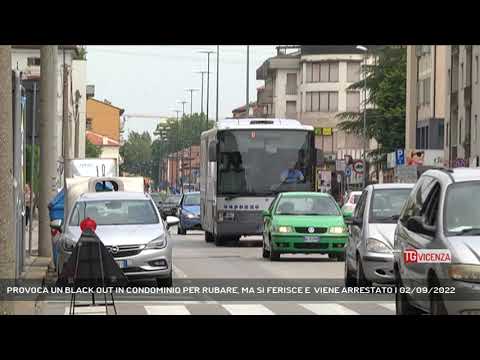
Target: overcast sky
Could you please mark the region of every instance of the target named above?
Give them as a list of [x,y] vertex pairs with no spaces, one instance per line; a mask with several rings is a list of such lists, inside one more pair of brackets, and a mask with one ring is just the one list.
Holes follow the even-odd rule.
[[[87,83],[95,85],[95,98],[101,100],[107,99],[114,105],[124,109],[126,114],[145,114],[175,116],[173,109],[182,109],[182,105],[175,102],[179,100],[190,100],[186,88],[201,88],[201,76],[194,71],[207,71],[207,55],[197,52],[203,49],[216,50],[216,46],[87,46]],[[220,49],[219,88],[219,118],[230,117],[233,109],[245,104],[246,94],[246,46],[235,46],[221,45]],[[256,69],[268,58],[275,55],[275,45],[270,46],[250,46],[250,80],[249,93],[250,101],[256,100],[256,88],[264,82],[256,80]],[[209,117],[215,120],[216,92],[216,54],[211,54],[210,59],[210,98]],[[152,131],[156,126],[155,121],[147,119],[130,119],[126,125],[126,131]],[[193,96],[193,112],[200,112],[200,90]],[[205,75],[204,92],[204,110],[206,113],[206,77]],[[190,112],[190,104],[186,104],[185,112]]]

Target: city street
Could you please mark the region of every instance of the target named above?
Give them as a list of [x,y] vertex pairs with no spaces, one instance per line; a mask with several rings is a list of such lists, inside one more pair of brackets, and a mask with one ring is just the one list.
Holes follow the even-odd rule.
[[[280,262],[271,262],[261,256],[261,237],[252,237],[242,238],[238,247],[219,247],[205,242],[203,232],[193,231],[185,235],[176,235],[176,229],[172,228],[174,243],[173,258],[174,279],[237,279],[244,278],[281,279],[316,278],[343,279],[343,262],[332,261],[325,255],[283,255]],[[117,311],[119,315],[227,315],[329,315],[395,315],[395,301],[377,303],[368,301],[350,302],[309,302],[293,303],[281,301],[259,302],[218,302],[208,298],[204,300],[166,301],[128,301],[116,300]],[[53,301],[46,304],[43,314],[57,315],[68,314],[70,303]],[[76,314],[105,314],[105,307],[85,307],[76,309]],[[146,286],[156,286],[152,282]]]

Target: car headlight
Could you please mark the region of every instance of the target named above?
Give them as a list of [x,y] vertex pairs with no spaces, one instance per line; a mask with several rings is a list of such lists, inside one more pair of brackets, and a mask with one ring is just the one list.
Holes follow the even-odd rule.
[[469,282],[473,282],[477,283],[480,282],[480,266],[476,265],[450,265],[448,271],[450,277],[454,280]]
[[392,253],[392,250],[390,246],[379,240],[371,238],[369,238],[366,243],[366,247],[367,251],[371,252],[384,253]]
[[165,247],[166,245],[166,238],[164,234],[151,241],[147,244],[146,249],[160,249]]
[[278,227],[274,228],[275,232],[282,233],[289,233],[294,232],[293,228],[289,226],[276,226]]
[[336,227],[330,227],[328,232],[331,234],[341,234],[346,233],[346,229],[344,227],[338,226],[334,226]]
[[76,245],[76,242],[69,238],[64,238],[64,240],[62,242],[62,249],[67,252],[72,252]]

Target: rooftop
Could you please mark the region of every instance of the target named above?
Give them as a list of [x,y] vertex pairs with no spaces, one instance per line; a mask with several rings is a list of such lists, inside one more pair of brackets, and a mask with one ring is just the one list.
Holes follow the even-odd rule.
[[114,146],[119,147],[120,143],[117,141],[113,139],[103,135],[90,131],[86,130],[86,136],[89,141],[93,144],[99,146]]
[[434,174],[440,172],[448,176],[453,177],[454,181],[457,182],[476,181],[480,181],[480,168],[452,168],[454,169],[443,170],[439,170],[435,169],[426,171],[425,174],[433,173]]
[[117,192],[113,191],[104,192],[84,193],[79,197],[79,201],[112,200],[150,200],[150,195],[140,192],[125,192],[119,191]]

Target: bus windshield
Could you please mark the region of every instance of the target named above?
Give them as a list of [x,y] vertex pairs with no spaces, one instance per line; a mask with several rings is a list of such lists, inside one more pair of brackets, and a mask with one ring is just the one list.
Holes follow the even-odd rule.
[[234,130],[219,132],[218,137],[219,141],[218,164],[218,195],[269,195],[284,191],[310,191],[314,188],[313,165],[314,158],[313,133],[308,131],[290,130]]

